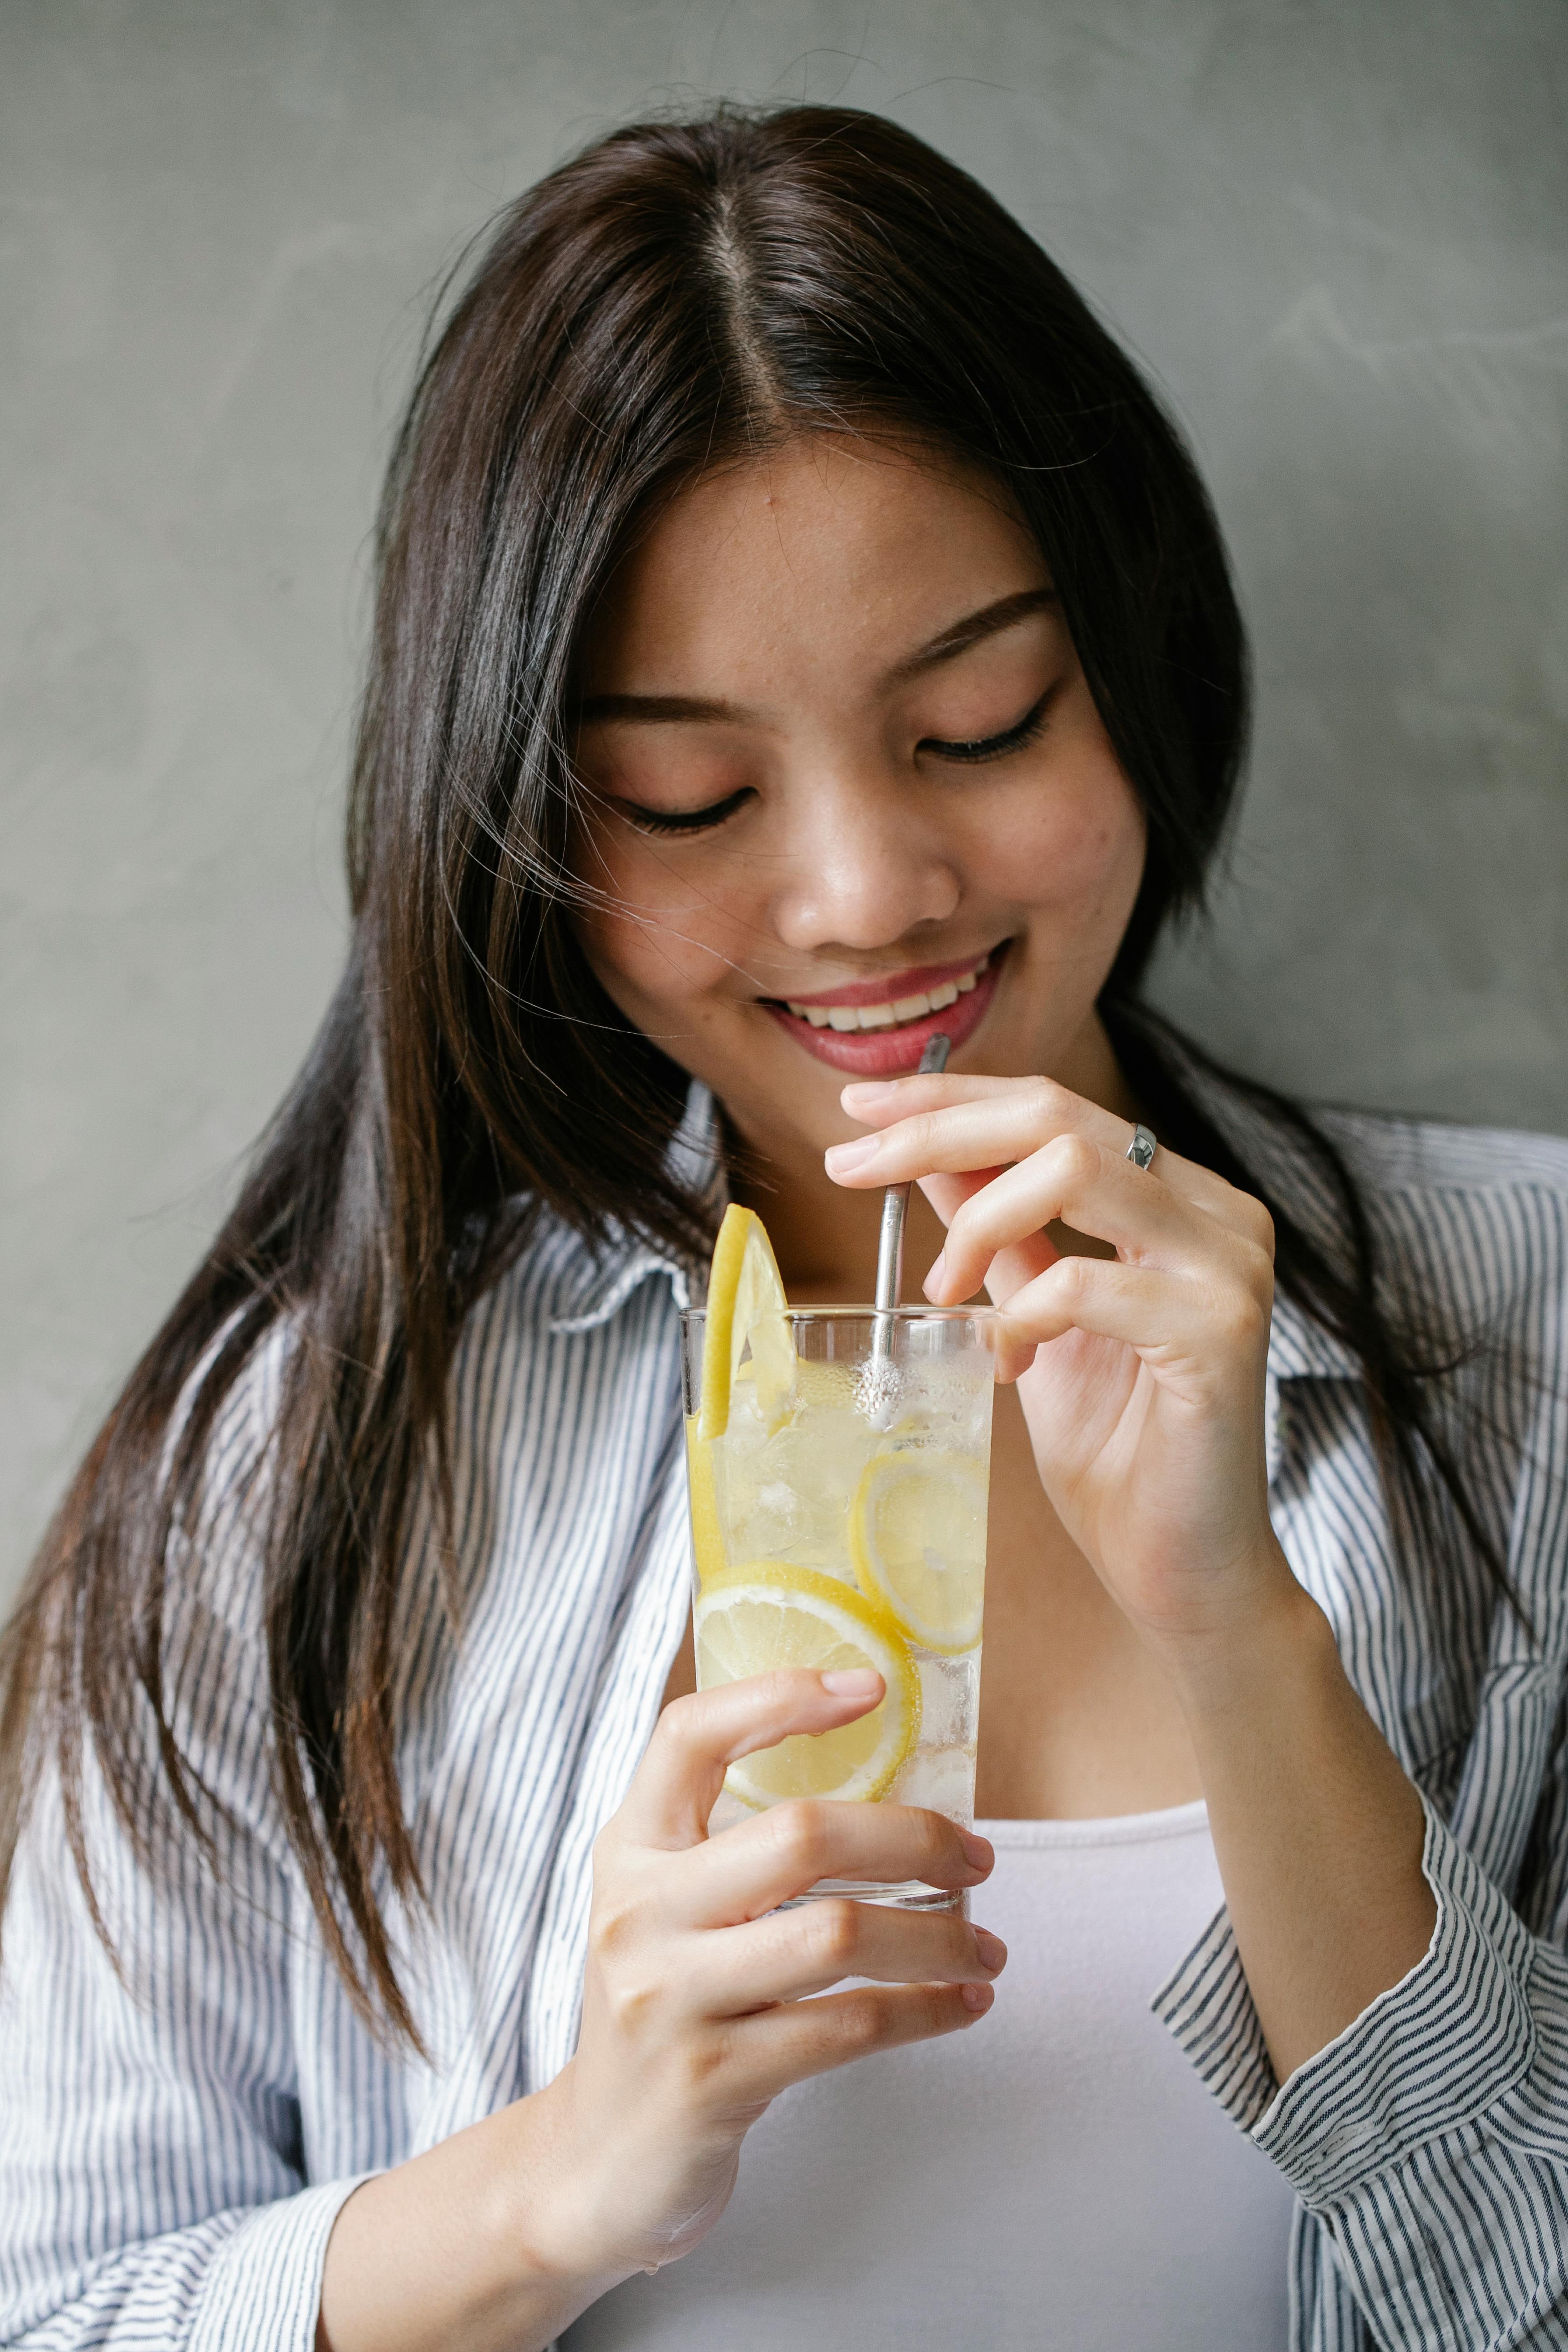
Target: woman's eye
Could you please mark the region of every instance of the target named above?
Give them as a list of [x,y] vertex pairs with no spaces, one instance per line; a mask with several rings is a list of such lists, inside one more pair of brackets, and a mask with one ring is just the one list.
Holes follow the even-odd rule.
[[916,749],[932,752],[942,759],[973,764],[1002,757],[1033,740],[1041,730],[1055,688],[1047,689],[1017,723],[1005,731],[989,737],[962,742],[931,738],[923,739]]
[[[753,795],[752,787],[745,786],[721,800],[690,811],[662,811],[620,798],[615,803],[619,814],[635,829],[649,835],[696,835],[719,826]],[[1040,732],[1056,688],[1053,685],[1010,729],[988,737],[962,741],[923,738],[916,749],[958,763],[976,764],[1003,757],[1030,742]]]
[[704,832],[721,823],[752,795],[752,787],[743,787],[723,799],[697,810],[676,812],[658,811],[623,800],[617,803],[619,812],[633,827],[645,833],[661,835],[682,835]]

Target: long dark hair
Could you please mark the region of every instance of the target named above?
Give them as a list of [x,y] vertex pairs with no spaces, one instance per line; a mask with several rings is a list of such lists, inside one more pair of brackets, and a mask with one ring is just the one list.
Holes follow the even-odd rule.
[[972,178],[883,119],[803,106],[630,126],[601,141],[502,213],[430,348],[393,456],[379,526],[377,604],[348,820],[353,947],[320,1034],[216,1242],[128,1382],[61,1507],[7,1635],[0,1756],[0,1870],[7,1871],[34,1777],[55,1759],[76,1865],[92,1901],[82,1802],[84,1741],[143,1857],[165,1831],[215,1841],[222,1809],[174,1736],[170,1628],[179,1543],[201,1522],[203,1468],[221,1408],[269,1330],[288,1340],[266,1471],[262,1575],[272,1768],[284,1819],[323,1933],[363,2012],[413,2035],[375,1887],[422,1894],[395,1772],[395,1614],[422,1492],[441,1543],[447,1373],[465,1312],[549,1211],[599,1246],[627,1234],[693,1256],[706,1243],[704,1205],[683,1192],[667,1155],[687,1081],[605,999],[572,935],[569,866],[573,657],[595,595],[655,505],[709,467],[806,430],[894,430],[968,459],[999,480],[1039,541],[1106,729],[1147,816],[1147,872],[1102,1004],[1128,1076],[1168,1140],[1265,1197],[1277,1217],[1280,1284],[1355,1349],[1390,1460],[1435,1466],[1478,1543],[1487,1539],[1424,1417],[1418,1363],[1380,1296],[1373,1228],[1349,1168],[1300,1110],[1257,1089],[1253,1098],[1296,1131],[1338,1204],[1342,1250],[1315,1236],[1246,1164],[1197,1101],[1191,1052],[1138,1003],[1138,982],[1163,925],[1197,903],[1237,782],[1247,710],[1245,641],[1213,512],[1178,436],[1138,373],[1053,263]]

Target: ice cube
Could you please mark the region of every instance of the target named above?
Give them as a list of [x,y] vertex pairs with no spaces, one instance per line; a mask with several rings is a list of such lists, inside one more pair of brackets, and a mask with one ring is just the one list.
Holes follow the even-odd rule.
[[967,1356],[905,1365],[897,1412],[889,1427],[896,1442],[924,1444],[984,1454],[988,1442],[992,1399],[990,1359],[976,1349],[977,1363],[971,1363]]
[[918,1653],[917,1659],[921,1697],[921,1747],[932,1748],[972,1745],[976,1732],[980,1653],[977,1649],[956,1658]]
[[931,1751],[922,1745],[907,1763],[891,1790],[891,1801],[930,1809],[966,1828],[973,1826],[974,1797],[975,1749],[950,1745]]
[[848,1537],[849,1508],[874,1444],[874,1434],[851,1409],[829,1406],[800,1412],[768,1438],[743,1427],[733,1448],[727,1437],[714,1449],[720,1506],[730,1560],[772,1559],[815,1569],[852,1581]]

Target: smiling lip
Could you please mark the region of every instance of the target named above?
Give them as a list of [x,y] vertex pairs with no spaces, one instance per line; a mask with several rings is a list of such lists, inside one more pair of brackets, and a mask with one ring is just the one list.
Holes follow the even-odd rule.
[[[765,1003],[765,1009],[809,1054],[852,1076],[869,1079],[897,1076],[916,1069],[928,1039],[938,1031],[948,1035],[954,1054],[979,1026],[995,992],[1005,941],[984,956],[952,964],[913,970],[816,995]],[[953,999],[900,1021],[866,1029],[814,1025],[805,1013],[792,1011],[790,1005],[843,1012],[875,1006],[897,1007],[913,998],[946,997],[949,988],[955,992]]]

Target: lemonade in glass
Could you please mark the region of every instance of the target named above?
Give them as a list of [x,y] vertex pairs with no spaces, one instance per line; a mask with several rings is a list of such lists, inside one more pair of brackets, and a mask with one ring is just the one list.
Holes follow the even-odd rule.
[[[837,1731],[791,1737],[730,1767],[713,1829],[793,1797],[927,1806],[966,1827],[973,1823],[994,1368],[990,1311],[920,1307],[787,1309],[764,1230],[750,1211],[730,1209],[716,1248],[707,1308],[682,1317],[698,1688],[790,1665],[823,1670],[873,1666],[886,1685],[877,1707]],[[823,1881],[809,1891],[919,1907],[947,1907],[959,1898],[920,1883]]]

